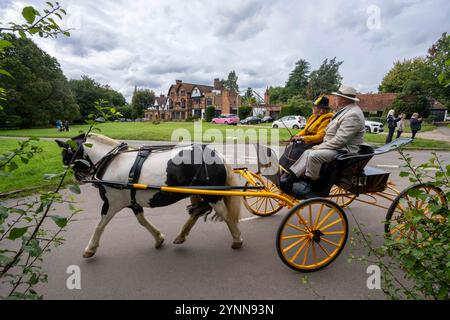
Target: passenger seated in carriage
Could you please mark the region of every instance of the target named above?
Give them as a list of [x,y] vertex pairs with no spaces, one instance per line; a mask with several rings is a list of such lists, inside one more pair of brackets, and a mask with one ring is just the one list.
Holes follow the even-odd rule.
[[300,131],[292,138],[292,142],[286,149],[283,155],[280,159],[279,162],[282,172],[288,172],[288,169],[298,160],[305,150],[310,149],[315,145],[321,144],[325,135],[325,131],[333,116],[333,114],[330,110],[329,100],[326,96],[321,96],[314,102],[313,109],[313,113],[309,118],[304,128]]
[[356,103],[360,100],[356,97],[356,90],[348,86],[342,85],[337,92],[332,93],[336,98],[336,103],[337,111],[326,129],[324,140],[321,144],[313,146],[312,149],[306,150],[298,160],[290,167],[289,174],[279,182],[282,190],[300,197],[308,195],[312,190],[312,186],[314,182],[320,179],[320,172],[323,164],[332,162],[339,153],[358,153],[361,145],[365,144],[363,138],[365,131],[365,119],[362,111]]

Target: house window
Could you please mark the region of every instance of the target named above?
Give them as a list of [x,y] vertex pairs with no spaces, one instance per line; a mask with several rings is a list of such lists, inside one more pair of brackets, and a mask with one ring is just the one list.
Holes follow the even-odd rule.
[[207,98],[206,100],[206,104],[207,106],[211,106],[213,102],[212,103],[212,98]]

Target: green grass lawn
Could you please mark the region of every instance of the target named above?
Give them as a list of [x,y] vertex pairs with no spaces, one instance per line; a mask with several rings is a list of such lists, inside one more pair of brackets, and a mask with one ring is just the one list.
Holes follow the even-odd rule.
[[[9,176],[0,178],[0,194],[13,191],[34,188],[21,193],[22,194],[27,194],[41,190],[46,190],[55,187],[57,180],[48,181],[44,180],[44,174],[51,173],[58,173],[63,171],[60,148],[54,142],[48,141],[32,142],[38,144],[43,147],[43,152],[37,155],[26,165],[18,161],[19,168]],[[194,126],[193,123],[177,122],[171,123],[162,123],[159,125],[154,125],[150,123],[107,123],[98,125],[102,131],[101,133],[116,139],[133,140],[170,140],[173,129],[185,129],[192,134]],[[54,137],[67,138],[77,135],[79,130],[86,130],[88,126],[73,126],[71,132],[60,133],[53,129],[40,129],[0,131],[0,136],[13,136]],[[235,136],[235,129],[254,129],[256,133],[265,128],[270,136],[271,130],[278,131],[280,135],[280,143],[289,140],[290,136],[287,129],[268,129],[267,126],[229,126],[223,125],[203,124],[203,130],[213,128],[218,130],[229,137]],[[412,145],[406,148],[434,148],[444,150],[450,150],[450,143],[439,141],[417,138]],[[370,144],[383,145],[387,135],[377,134],[365,134],[365,141]],[[0,153],[16,148],[18,144],[16,140],[0,139]],[[73,180],[72,175],[65,180],[69,183]],[[409,137],[409,134],[404,134],[405,137]],[[290,131],[295,134],[295,129]],[[229,143],[232,140],[226,139]]]
[[[172,134],[175,129],[183,129],[184,132],[189,133],[191,140],[194,139],[194,123],[190,122],[163,122],[158,125],[153,124],[150,122],[143,122],[121,123],[112,122],[97,125],[101,131],[100,133],[115,139],[124,140],[142,140],[165,141],[172,141]],[[237,126],[217,125],[209,123],[203,123],[202,126],[203,131],[210,129],[216,129],[225,137],[228,142],[236,135],[236,130],[254,130],[258,134],[266,132],[270,141],[271,132],[279,131],[279,141],[289,141],[290,135],[287,129],[272,129],[266,125]],[[57,132],[55,128],[45,129],[5,130],[0,130],[0,136],[21,137],[38,137],[69,138],[78,135],[80,131],[84,131],[88,129],[87,125],[72,126],[70,132]],[[419,134],[419,138],[414,142],[413,147],[418,148],[438,148],[450,150],[450,144],[439,141],[425,139],[421,139]],[[368,143],[383,144],[386,138],[386,135],[374,134],[366,134],[365,138]],[[423,131],[430,131],[434,126],[425,125]],[[211,138],[203,137],[205,142],[210,142]],[[294,135],[297,130],[290,130]],[[404,136],[410,136],[407,132]]]
[[[35,155],[29,162],[28,164],[23,164],[20,160],[16,161],[19,168],[12,172],[10,176],[2,176],[0,180],[0,194],[18,190],[27,190],[20,194],[28,194],[33,191],[42,190],[47,190],[56,186],[59,181],[57,178],[49,181],[44,179],[44,174],[53,173],[58,173],[64,171],[61,155],[61,150],[54,142],[48,141],[38,141],[33,143],[42,147],[43,152]],[[10,150],[14,150],[18,146],[18,142],[15,140],[0,140],[0,154]],[[66,179],[67,183],[73,180],[72,176],[68,176]]]

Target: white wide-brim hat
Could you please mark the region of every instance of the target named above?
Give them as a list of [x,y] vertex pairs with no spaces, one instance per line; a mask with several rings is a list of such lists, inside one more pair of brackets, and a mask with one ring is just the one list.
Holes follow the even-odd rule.
[[333,92],[332,95],[340,96],[357,102],[361,100],[356,97],[357,92],[354,88],[349,86],[343,85],[341,85],[337,92]]

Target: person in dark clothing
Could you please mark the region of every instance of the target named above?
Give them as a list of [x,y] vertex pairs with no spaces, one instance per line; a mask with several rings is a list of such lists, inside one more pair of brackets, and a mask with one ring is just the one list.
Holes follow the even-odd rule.
[[65,131],[69,131],[69,122],[70,121],[66,120],[64,122],[64,129]]
[[422,126],[422,118],[418,116],[420,115],[418,113],[414,113],[411,118],[410,120],[410,124],[412,135],[412,139],[415,139],[415,137],[418,131],[420,131]]
[[394,110],[390,110],[387,117],[388,133],[386,140],[386,144],[391,142],[396,128],[397,126],[397,121],[398,123],[401,119],[401,117],[395,118],[395,112]]

